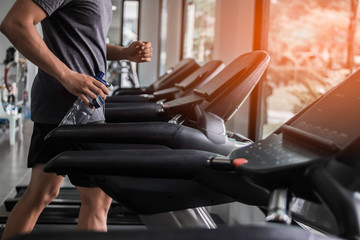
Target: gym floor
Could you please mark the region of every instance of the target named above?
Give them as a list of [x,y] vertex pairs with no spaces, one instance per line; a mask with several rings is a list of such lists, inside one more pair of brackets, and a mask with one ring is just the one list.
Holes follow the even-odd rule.
[[[3,203],[9,197],[15,196],[15,186],[22,184],[27,184],[30,178],[30,170],[26,166],[26,162],[31,135],[33,124],[30,120],[23,122],[23,141],[20,141],[19,134],[17,131],[15,145],[11,146],[9,138],[9,130],[1,130],[0,135],[0,216],[4,217],[8,215]],[[3,229],[4,225],[0,225],[0,236],[2,236]]]
[[0,198],[1,204],[0,213],[3,214],[2,210],[3,201],[15,190],[15,186],[24,183],[25,185],[29,181],[30,175],[30,170],[26,166],[27,157],[30,141],[33,125],[32,121],[28,120],[23,122],[23,141],[20,141],[19,135],[17,131],[16,138],[16,143],[12,146],[10,145],[8,128],[5,132],[0,132]]

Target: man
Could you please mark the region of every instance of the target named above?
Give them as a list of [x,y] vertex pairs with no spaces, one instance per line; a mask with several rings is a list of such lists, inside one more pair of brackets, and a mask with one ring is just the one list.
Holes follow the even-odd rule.
[[[44,207],[52,201],[58,194],[63,177],[43,172],[43,165],[58,153],[72,147],[45,143],[43,139],[46,134],[58,125],[65,114],[77,97],[81,98],[88,106],[92,107],[87,97],[94,98],[99,94],[104,100],[109,92],[105,86],[92,77],[99,71],[106,72],[106,60],[118,60],[125,59],[137,62],[147,62],[151,60],[152,50],[150,43],[134,42],[128,48],[106,44],[106,38],[110,23],[112,12],[111,0],[17,0],[1,24],[1,30],[18,50],[28,59],[40,68],[34,81],[32,89],[32,119],[34,123],[34,127],[28,159],[28,166],[32,168],[31,180],[26,191],[9,216],[2,239],[8,239],[16,235],[31,231]],[[74,176],[69,176],[72,183],[76,186],[82,202],[78,222],[78,230],[106,231],[107,213],[112,199],[86,177]],[[91,124],[104,121],[103,109],[97,109],[90,120]],[[41,21],[44,39],[40,37],[34,26]]]

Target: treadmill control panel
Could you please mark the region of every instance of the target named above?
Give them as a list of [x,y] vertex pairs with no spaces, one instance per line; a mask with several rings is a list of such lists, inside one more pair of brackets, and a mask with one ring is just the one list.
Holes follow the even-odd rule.
[[276,172],[286,169],[294,168],[299,165],[308,164],[312,161],[330,157],[340,153],[360,137],[360,111],[359,107],[360,103],[360,71],[358,71],[320,98],[310,106],[281,127],[278,134],[274,133],[264,140],[255,143],[243,149],[240,149],[233,158],[246,158],[249,162],[238,167],[239,170],[260,173],[273,171]]
[[264,140],[259,141],[249,146],[237,150],[235,154],[233,154],[232,158],[245,158],[248,162],[238,166],[243,170],[255,173],[263,173],[293,168],[302,165],[306,165],[313,161],[322,158],[321,154],[315,151],[308,149],[305,147],[290,140],[284,139],[282,134],[278,135],[273,134]]

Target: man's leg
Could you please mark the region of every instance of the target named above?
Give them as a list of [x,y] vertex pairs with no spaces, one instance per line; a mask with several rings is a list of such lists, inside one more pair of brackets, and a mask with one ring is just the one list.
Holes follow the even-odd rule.
[[112,201],[113,200],[98,187],[95,188],[81,187],[76,187],[80,195],[81,201],[81,205],[78,222],[78,230],[98,231],[107,232],[107,215]]
[[45,173],[43,170],[44,164],[36,164],[32,169],[31,179],[27,189],[12,211],[7,221],[2,239],[8,239],[16,235],[31,232],[34,227],[39,216],[45,207],[57,196],[62,182],[64,178],[53,173]]

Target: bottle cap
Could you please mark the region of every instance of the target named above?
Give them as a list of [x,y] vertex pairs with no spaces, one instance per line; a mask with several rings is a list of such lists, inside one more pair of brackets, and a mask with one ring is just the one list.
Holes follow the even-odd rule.
[[103,73],[105,72],[100,71],[96,74],[96,78],[97,77],[101,79],[103,78],[105,74]]
[[101,107],[104,106],[105,102],[100,96],[98,96],[94,99],[93,99],[91,103],[92,103],[92,104],[96,109]]
[[107,87],[108,87],[111,85],[108,83],[104,80],[103,81],[104,74],[105,76],[104,72],[100,71],[93,77],[102,83]]

